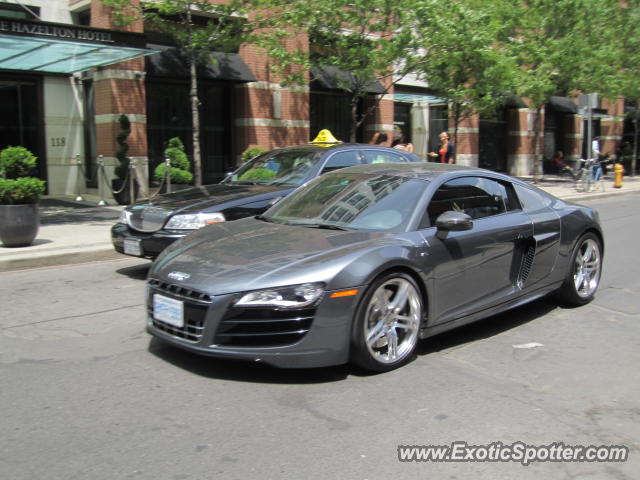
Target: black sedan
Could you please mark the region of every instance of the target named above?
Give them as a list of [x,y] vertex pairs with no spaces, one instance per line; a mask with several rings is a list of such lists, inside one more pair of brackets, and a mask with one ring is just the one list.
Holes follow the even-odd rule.
[[165,248],[178,239],[193,231],[208,225],[260,214],[280,199],[292,192],[298,186],[326,172],[340,168],[363,164],[397,162],[420,162],[419,157],[401,150],[362,144],[339,144],[324,146],[309,144],[274,150],[252,159],[219,183],[198,188],[190,188],[159,196],[149,201],[137,203],[125,209],[111,231],[113,245],[118,252],[133,256],[154,258]]
[[329,173],[308,183],[261,215],[205,228],[168,247],[150,268],[147,293],[148,332],[174,345],[204,355],[260,361],[283,367],[314,367],[353,362],[373,371],[385,371],[402,365],[413,357],[418,340],[492,315],[555,292],[562,302],[579,306],[594,298],[600,280],[605,242],[596,210],[563,201],[524,182],[497,173],[453,165],[427,164],[388,164],[353,167]]

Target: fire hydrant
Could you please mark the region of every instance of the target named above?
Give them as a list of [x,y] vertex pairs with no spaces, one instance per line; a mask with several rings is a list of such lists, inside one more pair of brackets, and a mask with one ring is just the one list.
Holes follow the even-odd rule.
[[614,172],[614,183],[613,187],[616,188],[621,188],[622,186],[622,180],[624,172],[625,171],[623,165],[620,163],[616,163],[613,168]]

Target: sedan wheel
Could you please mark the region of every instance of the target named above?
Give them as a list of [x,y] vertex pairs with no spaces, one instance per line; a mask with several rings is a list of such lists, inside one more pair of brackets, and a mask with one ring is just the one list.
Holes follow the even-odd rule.
[[599,285],[602,268],[602,249],[599,239],[593,234],[589,233],[582,236],[576,245],[570,265],[570,272],[559,292],[562,300],[572,305],[582,305],[590,302],[593,298]]
[[400,273],[394,273],[376,280],[366,293],[358,313],[355,334],[353,361],[372,371],[386,371],[396,368],[411,359],[416,348],[423,310],[421,294],[415,282],[410,276]]

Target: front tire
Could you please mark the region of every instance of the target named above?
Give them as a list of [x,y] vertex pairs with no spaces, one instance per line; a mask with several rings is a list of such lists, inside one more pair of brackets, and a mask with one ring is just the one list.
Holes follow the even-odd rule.
[[352,361],[358,365],[370,371],[381,372],[392,370],[408,362],[413,358],[418,341],[421,320],[423,315],[423,302],[419,287],[410,275],[400,272],[394,272],[380,277],[374,281],[365,294],[356,314],[353,336]]
[[598,237],[592,233],[586,233],[576,242],[569,266],[569,270],[567,274],[567,278],[558,292],[560,300],[570,305],[579,306],[590,302],[594,297],[599,285],[602,271],[602,246]]

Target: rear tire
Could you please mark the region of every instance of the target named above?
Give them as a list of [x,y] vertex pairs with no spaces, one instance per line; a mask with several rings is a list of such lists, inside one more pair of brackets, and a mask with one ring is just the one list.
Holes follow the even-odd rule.
[[594,297],[599,285],[602,271],[602,246],[598,237],[592,233],[585,233],[575,244],[566,278],[562,286],[558,291],[558,296],[561,301],[567,304],[575,306],[583,305],[590,302]]
[[380,277],[373,282],[365,294],[356,314],[352,340],[352,362],[370,371],[381,372],[392,370],[410,361],[415,354],[423,312],[423,300],[418,286],[411,276],[401,272],[393,272]]

